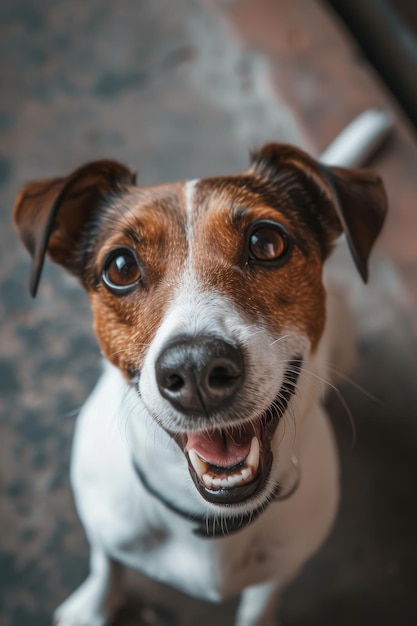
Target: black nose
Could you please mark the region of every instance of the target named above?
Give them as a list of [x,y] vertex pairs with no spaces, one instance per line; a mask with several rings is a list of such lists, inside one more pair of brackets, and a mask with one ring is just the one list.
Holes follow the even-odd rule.
[[173,343],[169,343],[161,352],[156,362],[156,379],[161,394],[179,411],[185,414],[200,416],[208,415],[217,409],[223,408],[230,404],[243,382],[244,376],[244,362],[241,351],[235,346],[216,337],[205,336],[197,338],[181,337]]

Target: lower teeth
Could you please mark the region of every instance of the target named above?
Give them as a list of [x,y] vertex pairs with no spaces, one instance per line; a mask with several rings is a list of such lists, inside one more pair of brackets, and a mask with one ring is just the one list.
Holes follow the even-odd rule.
[[201,478],[206,488],[212,489],[231,488],[250,482],[253,477],[253,469],[244,466],[238,473],[231,474],[223,477],[217,476],[211,473],[205,473]]

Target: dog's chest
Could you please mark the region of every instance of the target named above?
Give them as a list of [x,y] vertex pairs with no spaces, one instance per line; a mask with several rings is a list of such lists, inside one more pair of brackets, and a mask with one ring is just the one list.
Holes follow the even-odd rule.
[[[107,421],[108,411],[102,410],[104,397],[107,410],[115,400],[112,394],[107,395],[111,387],[109,378],[105,377],[80,417],[77,427],[74,447],[72,476],[78,511],[86,523],[99,530],[100,540],[110,555],[120,562],[143,573],[148,577],[192,595],[215,601],[237,594],[246,586],[271,578],[279,568],[282,556],[276,545],[276,537],[271,541],[273,523],[266,523],[275,508],[274,504],[255,522],[246,529],[223,538],[200,538],[194,532],[199,523],[189,521],[171,511],[145,488],[135,471],[124,440],[117,436],[120,428],[111,420]],[[101,429],[96,428],[96,414],[102,416]]]
[[262,532],[254,534],[255,527],[225,538],[215,539],[200,538],[193,534],[193,525],[183,520],[175,519],[175,515],[168,514],[162,526],[151,524],[142,530],[140,535],[125,542],[121,541],[117,542],[117,559],[129,566],[162,583],[170,585],[188,594],[212,601],[218,601],[237,594],[246,587],[271,578],[279,566],[280,550],[262,537]]

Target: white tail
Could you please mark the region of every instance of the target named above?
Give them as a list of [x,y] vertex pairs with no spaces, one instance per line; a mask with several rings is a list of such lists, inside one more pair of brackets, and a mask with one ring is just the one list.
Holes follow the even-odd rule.
[[375,109],[371,109],[362,113],[351,122],[336,138],[321,155],[320,159],[324,164],[343,167],[359,167],[364,165],[376,149],[383,143],[393,126],[393,121],[391,115],[384,111]]

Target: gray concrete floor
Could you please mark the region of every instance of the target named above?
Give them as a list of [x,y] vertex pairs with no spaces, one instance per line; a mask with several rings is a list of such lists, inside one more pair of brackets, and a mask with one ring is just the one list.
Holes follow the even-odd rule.
[[[20,185],[26,180],[66,173],[84,161],[105,156],[118,159],[139,170],[139,180],[150,183],[236,171],[246,166],[248,149],[267,140],[301,141],[290,111],[277,104],[267,82],[264,60],[240,49],[222,23],[191,0],[98,1],[19,0],[0,6],[1,97],[0,102],[0,280],[2,296],[0,300],[0,487],[0,625],[6,626],[48,625],[53,608],[80,583],[87,571],[87,546],[75,514],[68,482],[68,460],[75,415],[99,374],[99,358],[86,297],[79,286],[57,268],[47,265],[38,298],[33,302],[26,291],[30,264],[9,223],[11,207]],[[358,432],[353,446],[350,419],[338,394],[330,394],[329,400],[342,457],[343,498],[339,519],[326,545],[284,597],[283,617],[287,625],[414,624],[417,620],[417,503],[415,481],[417,476],[416,349],[400,281],[388,258],[374,261],[372,291],[354,290],[361,339],[358,363],[352,377],[365,391],[359,391],[353,381],[340,386]],[[140,588],[116,621],[122,626],[137,624],[230,624],[234,604],[211,608],[140,580]],[[150,604],[155,612],[141,610]]]

